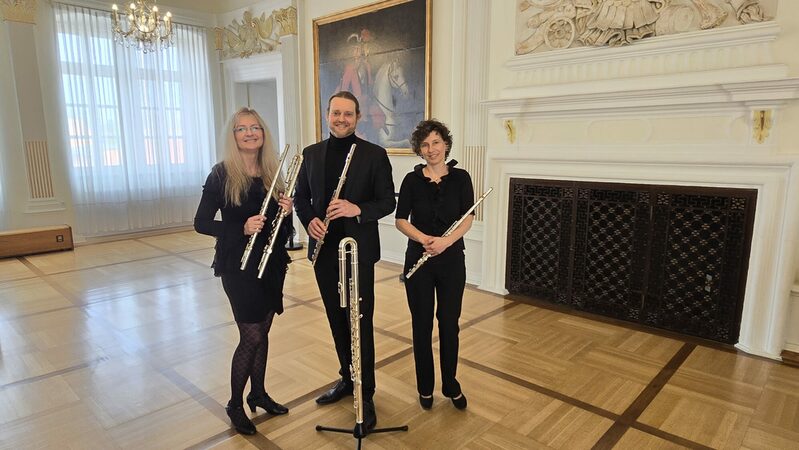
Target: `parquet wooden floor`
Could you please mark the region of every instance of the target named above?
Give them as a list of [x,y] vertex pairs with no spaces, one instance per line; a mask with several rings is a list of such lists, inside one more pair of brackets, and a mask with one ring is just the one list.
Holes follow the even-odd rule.
[[[350,400],[319,407],[313,399],[332,385],[338,375],[336,358],[313,273],[302,251],[294,253],[285,289],[285,313],[275,319],[270,338],[267,384],[272,397],[292,408],[287,416],[272,417],[260,410],[254,417],[259,433],[248,438],[232,432],[223,408],[229,396],[229,363],[238,335],[221,285],[208,266],[213,254],[213,240],[188,231],[77,247],[74,251],[0,260],[0,448],[151,449],[182,448],[258,449],[355,448],[352,435],[316,432],[315,424],[348,427],[355,421]],[[458,411],[437,391],[433,408],[427,412],[418,405],[414,379],[410,320],[398,266],[381,262],[376,269],[377,426],[409,425],[408,432],[369,435],[364,441],[364,449],[447,448],[489,449],[692,448],[799,449],[799,369],[720,348],[512,301],[467,286],[463,307],[459,379],[470,402],[466,411]]]

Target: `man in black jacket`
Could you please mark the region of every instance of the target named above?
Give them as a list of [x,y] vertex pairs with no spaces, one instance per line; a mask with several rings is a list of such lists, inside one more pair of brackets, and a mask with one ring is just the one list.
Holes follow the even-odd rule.
[[[391,166],[385,149],[357,137],[355,131],[360,115],[358,100],[351,92],[341,91],[330,97],[327,111],[330,137],[303,150],[304,160],[297,183],[295,199],[295,211],[309,235],[308,257],[312,256],[317,240],[325,238],[314,267],[316,279],[325,307],[340,365],[341,380],[332,388],[315,400],[320,404],[333,403],[348,395],[352,395],[353,387],[350,371],[351,358],[350,323],[348,311],[339,306],[338,281],[338,242],[345,237],[352,237],[357,241],[359,257],[359,287],[361,299],[360,312],[361,358],[364,426],[368,433],[377,424],[373,398],[375,388],[373,315],[374,311],[374,265],[380,258],[378,220],[392,212],[396,205]],[[330,201],[342,172],[347,154],[352,144],[357,144],[338,200]],[[323,220],[326,215],[332,220],[326,229]]]

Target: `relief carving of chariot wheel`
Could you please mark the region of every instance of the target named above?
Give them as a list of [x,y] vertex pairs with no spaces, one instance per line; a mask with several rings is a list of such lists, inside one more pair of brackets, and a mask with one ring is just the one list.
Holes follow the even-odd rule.
[[576,32],[576,27],[574,23],[571,19],[561,17],[551,20],[548,25],[546,34],[544,36],[545,43],[551,48],[556,49],[568,48],[574,40]]

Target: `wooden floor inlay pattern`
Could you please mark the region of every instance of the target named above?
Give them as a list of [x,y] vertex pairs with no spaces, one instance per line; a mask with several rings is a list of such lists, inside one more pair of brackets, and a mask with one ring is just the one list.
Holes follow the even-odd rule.
[[[224,408],[229,396],[229,362],[239,336],[220,283],[210,269],[214,241],[190,231],[80,246],[73,251],[0,260],[0,448],[251,449],[354,448],[352,435],[316,432],[315,424],[346,428],[354,422],[352,400],[320,407],[313,399],[336,383],[337,362],[318,289],[305,250],[294,252],[284,292],[285,312],[275,319],[270,338],[267,384],[270,395],[290,408],[290,414],[272,417],[261,410],[252,416],[259,433],[244,437],[231,430]],[[458,448],[483,449],[695,448],[798,449],[799,435],[799,368],[621,325],[513,301],[468,286],[464,295],[458,376],[470,404],[465,411],[457,410],[437,391],[431,411],[420,409],[416,392],[409,313],[398,265],[381,262],[375,268],[376,403],[379,427],[409,425],[409,432],[368,435],[363,448],[377,449]]]

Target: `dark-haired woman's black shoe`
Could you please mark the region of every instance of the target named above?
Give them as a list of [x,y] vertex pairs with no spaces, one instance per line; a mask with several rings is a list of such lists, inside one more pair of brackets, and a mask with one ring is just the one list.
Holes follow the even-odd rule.
[[243,406],[234,406],[229,403],[225,408],[228,416],[230,419],[233,426],[239,433],[247,435],[252,435],[256,433],[256,427],[245,413]]
[[247,397],[247,403],[249,406],[252,413],[256,412],[256,407],[260,407],[272,415],[280,415],[288,413],[288,408],[283,405],[276,402],[266,393],[259,395],[255,395],[251,393]]
[[431,408],[433,404],[433,397],[432,395],[428,396],[424,396],[420,394],[419,397],[419,402],[422,408],[426,410],[432,409]]
[[465,396],[461,392],[458,396],[450,398],[453,404],[457,409],[462,410],[466,408],[467,406],[467,400]]

